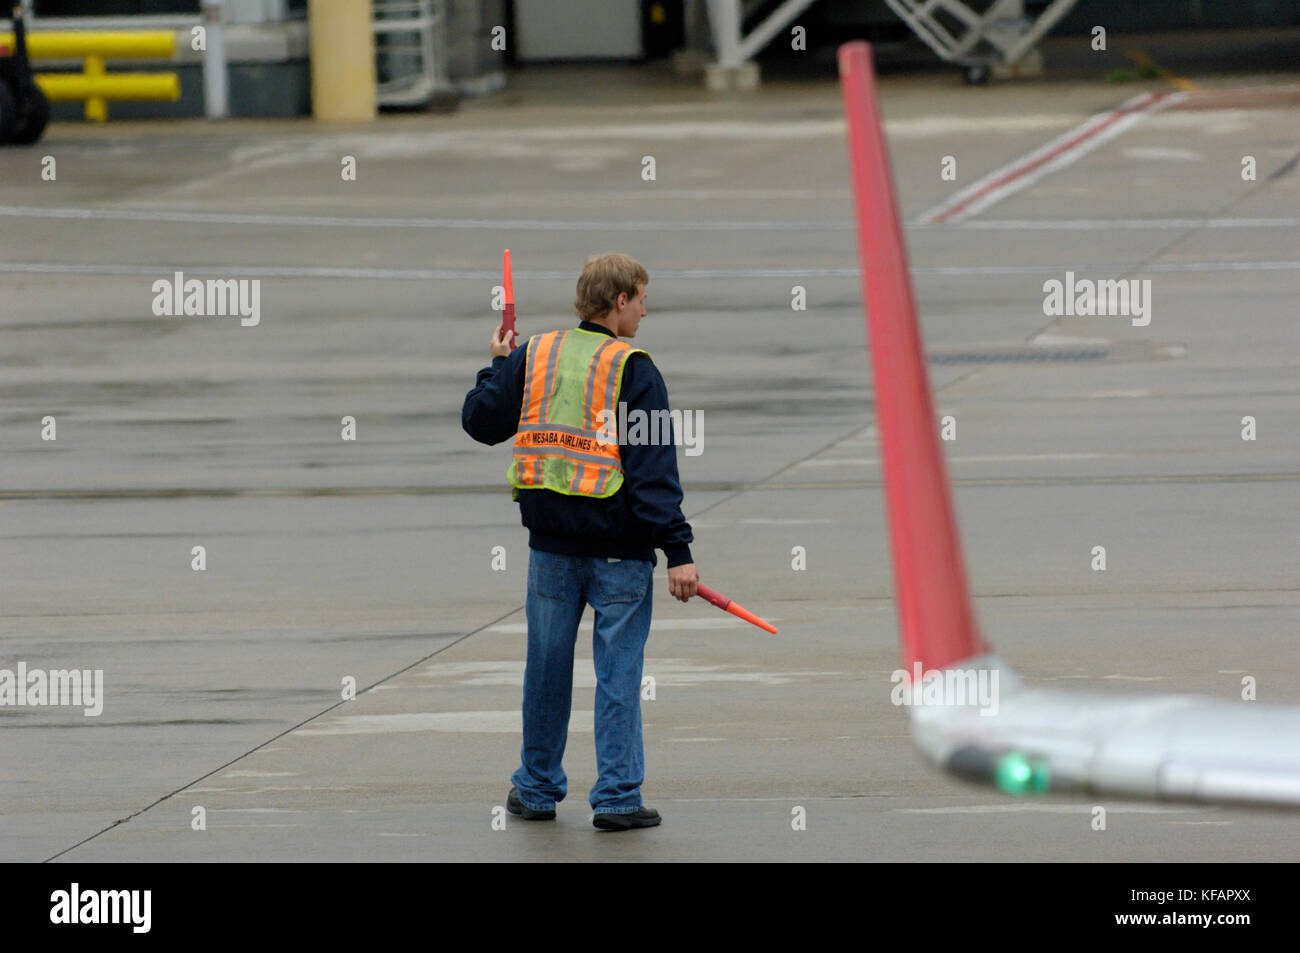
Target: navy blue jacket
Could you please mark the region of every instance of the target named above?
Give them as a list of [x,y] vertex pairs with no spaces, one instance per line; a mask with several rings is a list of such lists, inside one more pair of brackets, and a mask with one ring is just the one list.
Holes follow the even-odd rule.
[[[647,560],[656,565],[655,549],[663,549],[670,567],[693,562],[689,547],[694,535],[681,510],[683,495],[679,480],[675,445],[619,445],[624,482],[618,491],[606,499],[567,495],[544,489],[520,489],[518,495],[522,524],[530,530],[529,547],[551,553]],[[521,418],[527,347],[519,346],[507,357],[494,357],[491,366],[478,371],[475,387],[466,395],[462,411],[462,427],[474,440],[494,446],[514,436]],[[625,363],[619,397],[631,411],[669,410],[667,390],[660,372],[646,355],[634,354]],[[580,329],[616,336],[608,328],[583,320]]]

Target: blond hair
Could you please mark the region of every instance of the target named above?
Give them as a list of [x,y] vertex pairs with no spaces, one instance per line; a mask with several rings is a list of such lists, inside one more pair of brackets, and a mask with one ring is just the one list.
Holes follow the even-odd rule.
[[638,294],[641,287],[648,284],[648,273],[642,265],[627,255],[612,252],[588,258],[577,281],[577,296],[574,303],[575,309],[580,319],[585,321],[605,315],[615,307],[619,295],[625,293],[631,298]]

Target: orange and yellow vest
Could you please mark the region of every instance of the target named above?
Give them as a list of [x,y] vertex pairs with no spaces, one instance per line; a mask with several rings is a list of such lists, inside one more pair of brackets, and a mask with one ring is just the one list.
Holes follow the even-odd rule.
[[536,335],[528,340],[521,414],[508,477],[516,500],[520,489],[549,489],[563,494],[603,498],[616,494],[623,481],[617,429],[619,395],[625,363],[633,354],[646,352],[616,338],[602,333],[575,328]]

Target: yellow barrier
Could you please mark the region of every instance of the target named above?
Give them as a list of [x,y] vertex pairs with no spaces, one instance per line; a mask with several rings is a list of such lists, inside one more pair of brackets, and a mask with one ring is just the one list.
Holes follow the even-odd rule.
[[[97,31],[49,31],[27,33],[28,56],[32,59],[84,59],[84,73],[35,73],[36,82],[50,101],[85,101],[85,119],[100,122],[107,120],[107,101],[177,100],[180,95],[179,79],[176,73],[106,73],[105,59],[146,58],[171,59],[175,52],[175,34],[170,31],[101,32]],[[14,48],[14,35],[0,33],[0,47]]]
[[[33,59],[55,59],[78,58],[97,55],[107,59],[146,58],[170,59],[175,53],[175,34],[170,31],[136,31],[118,32],[96,31],[39,31],[27,33],[28,56]],[[12,45],[12,34],[2,34],[0,44]]]

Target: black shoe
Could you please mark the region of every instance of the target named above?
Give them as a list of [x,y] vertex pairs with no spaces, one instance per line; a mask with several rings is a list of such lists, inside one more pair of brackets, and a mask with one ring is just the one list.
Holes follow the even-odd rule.
[[596,813],[593,818],[593,823],[596,828],[609,831],[621,831],[630,829],[651,827],[660,825],[662,819],[657,811],[650,808],[643,807],[634,813]]
[[521,816],[526,820],[547,820],[556,818],[556,813],[554,809],[547,811],[537,811],[526,806],[519,798],[517,787],[512,786],[507,799],[507,811],[514,815]]

